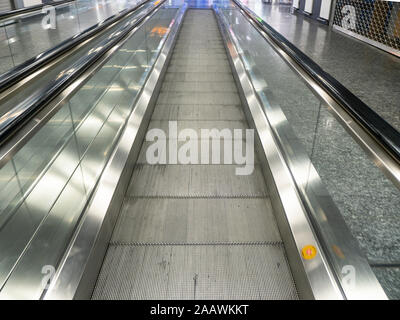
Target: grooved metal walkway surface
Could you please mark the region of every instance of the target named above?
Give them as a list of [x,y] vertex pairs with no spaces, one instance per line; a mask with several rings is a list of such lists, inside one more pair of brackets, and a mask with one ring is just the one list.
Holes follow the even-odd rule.
[[[148,143],[144,142],[109,248],[93,294],[93,299],[294,299],[298,298],[260,167],[256,164],[253,173],[247,176],[239,176],[235,174],[236,165],[213,164],[189,165],[147,165],[145,154]],[[211,10],[191,10],[187,12],[155,109],[149,128],[168,128],[168,121],[177,121],[178,128],[215,128],[242,129],[248,128],[241,108],[241,104],[214,15]]]

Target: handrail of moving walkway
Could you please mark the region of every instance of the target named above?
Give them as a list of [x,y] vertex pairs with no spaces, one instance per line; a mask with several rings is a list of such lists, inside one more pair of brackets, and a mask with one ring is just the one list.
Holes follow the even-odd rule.
[[39,92],[27,98],[0,118],[0,141],[4,141],[15,132],[16,128],[29,119],[46,105],[62,91],[82,74],[105,54],[114,47],[119,42],[123,40],[125,36],[145,19],[149,17],[152,12],[165,2],[159,0],[154,3],[152,8],[139,18],[132,21],[124,26],[116,32],[113,33],[106,39],[100,42],[96,47],[91,49],[89,53],[74,64],[61,72],[58,77],[48,84]]
[[[131,8],[122,10],[122,11],[108,18],[69,38],[52,48],[30,59],[8,71],[0,76],[0,93],[4,91],[16,83],[22,80],[37,70],[43,67],[62,55],[69,51],[73,48],[90,39],[95,37],[101,31],[113,25],[129,14],[134,12],[150,0],[144,0],[137,5]],[[0,130],[2,133],[2,121],[0,118]]]
[[41,10],[43,7],[48,6],[53,6],[53,7],[62,5],[68,3],[76,1],[74,0],[64,0],[60,1],[55,1],[48,3],[44,3],[36,5],[18,9],[7,11],[0,13],[0,21],[12,18],[17,18],[20,16],[33,12]]
[[386,121],[338,81],[323,69],[305,54],[251,10],[237,0],[233,0],[236,5],[263,31],[288,55],[300,65],[304,71],[328,93],[335,101],[360,124],[364,127],[369,134],[380,144],[384,147],[387,152],[396,162],[400,164],[400,133]]

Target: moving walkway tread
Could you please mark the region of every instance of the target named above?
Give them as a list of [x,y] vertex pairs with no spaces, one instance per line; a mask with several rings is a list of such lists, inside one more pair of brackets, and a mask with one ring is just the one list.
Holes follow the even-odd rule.
[[[253,173],[247,176],[235,176],[236,165],[197,164],[185,165],[180,164],[152,165],[145,162],[145,154],[148,143],[144,142],[136,165],[131,180],[92,298],[97,299],[297,299],[298,297],[261,170],[256,161]],[[218,128],[241,129],[248,128],[222,40],[212,10],[189,9],[186,15],[148,128],[168,128],[168,121],[177,121],[178,128]]]

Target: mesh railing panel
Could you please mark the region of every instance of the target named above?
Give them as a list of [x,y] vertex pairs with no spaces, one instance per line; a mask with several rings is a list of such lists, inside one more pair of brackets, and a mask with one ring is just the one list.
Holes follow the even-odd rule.
[[400,53],[400,2],[369,0],[338,0],[335,9],[333,24],[358,35],[373,41],[375,45],[378,43],[396,50]]

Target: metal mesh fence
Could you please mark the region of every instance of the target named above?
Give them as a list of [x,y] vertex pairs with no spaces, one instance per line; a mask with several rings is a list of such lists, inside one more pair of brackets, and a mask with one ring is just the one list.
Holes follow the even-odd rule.
[[373,44],[379,43],[396,50],[400,52],[400,2],[376,0],[338,0],[335,9],[333,24],[353,33],[373,41]]

